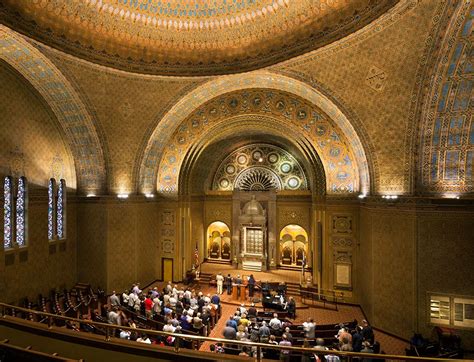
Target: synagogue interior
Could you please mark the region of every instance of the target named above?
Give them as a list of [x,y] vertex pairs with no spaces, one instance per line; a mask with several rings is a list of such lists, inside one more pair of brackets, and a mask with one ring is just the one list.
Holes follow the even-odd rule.
[[64,361],[237,360],[334,361],[399,359],[474,358],[474,32],[474,6],[470,0],[0,0],[0,176],[2,183],[3,246],[0,250],[0,361]]

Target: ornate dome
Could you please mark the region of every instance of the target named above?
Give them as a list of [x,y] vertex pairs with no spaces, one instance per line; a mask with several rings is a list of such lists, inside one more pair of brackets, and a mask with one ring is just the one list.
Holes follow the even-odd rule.
[[264,210],[260,203],[257,201],[254,195],[253,194],[251,200],[247,202],[244,206],[242,210],[242,214],[248,216],[263,216],[264,214]]
[[3,23],[42,42],[88,60],[133,72],[180,75],[219,74],[238,72],[258,68],[276,63],[318,48],[343,37],[364,26],[391,8],[398,0],[333,0],[329,1],[295,0],[125,0],[34,0],[28,1],[4,0],[0,5],[0,18]]

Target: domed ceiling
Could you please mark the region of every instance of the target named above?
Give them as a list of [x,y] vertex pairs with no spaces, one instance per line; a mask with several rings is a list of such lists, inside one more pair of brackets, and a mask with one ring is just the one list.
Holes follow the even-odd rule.
[[273,64],[318,48],[350,34],[378,17],[396,4],[398,0],[173,0],[34,0],[26,1],[2,0],[0,4],[0,19],[2,23],[35,39],[74,55],[97,63],[133,72],[168,75],[202,75],[231,73],[254,69]]

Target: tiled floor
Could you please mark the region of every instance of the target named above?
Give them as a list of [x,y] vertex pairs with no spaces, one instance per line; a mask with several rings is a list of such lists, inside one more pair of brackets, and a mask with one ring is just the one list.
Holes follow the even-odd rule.
[[[312,317],[316,323],[323,324],[335,324],[350,321],[356,319],[359,321],[365,319],[360,307],[340,304],[337,311],[313,307],[308,307],[301,304],[300,298],[296,297],[297,307],[297,317],[294,323],[303,323],[308,317]],[[224,276],[229,272],[232,276],[241,275],[249,275],[252,273],[257,280],[273,282],[286,281],[299,282],[301,273],[297,271],[285,270],[276,270],[269,272],[252,272],[234,269],[231,265],[203,263],[201,267],[201,272],[214,274],[221,272]],[[221,297],[222,303],[222,316],[211,332],[210,337],[222,338],[222,333],[226,322],[230,315],[234,313],[239,302],[232,300],[232,297],[224,293]],[[375,336],[381,345],[381,350],[388,354],[405,355],[405,349],[407,345],[405,341],[375,330]],[[210,286],[204,285],[199,288],[205,294],[215,294],[216,288]],[[204,343],[200,350],[208,350],[211,343]],[[261,309],[263,307],[257,304],[257,308]],[[256,294],[257,298],[261,295]],[[248,305],[250,300],[245,303]],[[160,287],[164,286],[160,283]]]

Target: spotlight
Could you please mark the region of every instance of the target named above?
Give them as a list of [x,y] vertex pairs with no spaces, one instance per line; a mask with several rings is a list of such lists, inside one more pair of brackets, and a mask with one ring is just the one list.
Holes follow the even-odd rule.
[[258,162],[262,163],[263,162],[263,158],[261,156],[258,160]]
[[116,196],[120,199],[126,199],[130,196],[128,194],[122,193],[120,194],[119,194]]
[[363,199],[366,197],[366,194],[360,194],[359,193],[358,198]]
[[154,198],[154,194],[150,193],[146,193],[145,196],[147,198]]
[[96,197],[96,194],[92,193],[90,193],[85,196],[87,197]]

